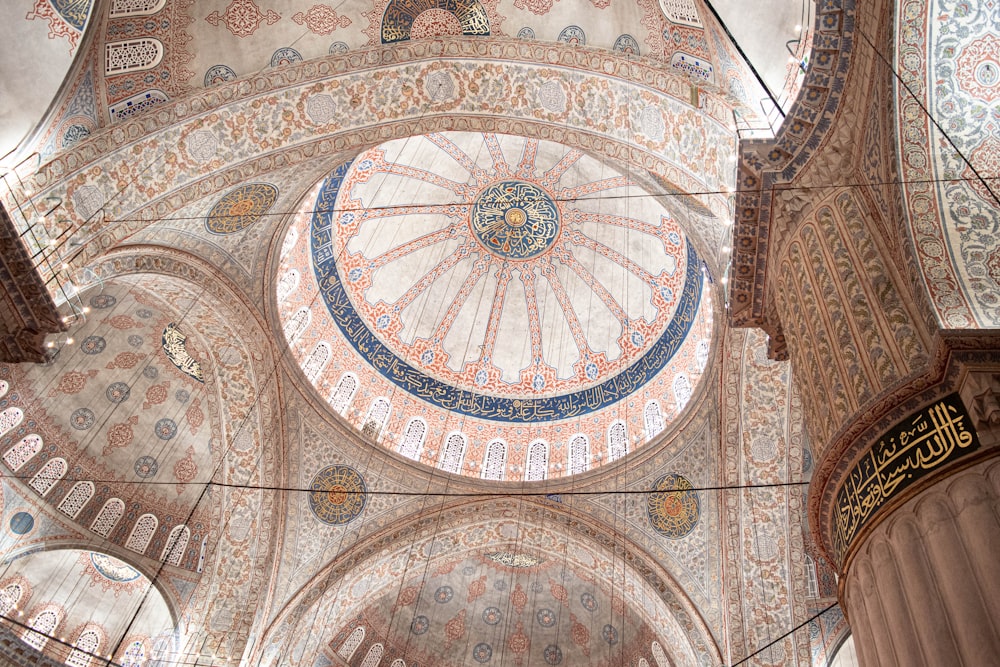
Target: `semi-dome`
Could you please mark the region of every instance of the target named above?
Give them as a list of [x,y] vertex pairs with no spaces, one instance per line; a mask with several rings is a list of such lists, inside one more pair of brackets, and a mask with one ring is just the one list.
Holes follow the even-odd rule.
[[277,292],[286,337],[306,376],[333,408],[381,445],[443,470],[496,480],[537,480],[580,472],[623,455],[660,432],[682,411],[707,362],[711,333],[711,309],[697,252],[660,198],[640,188],[632,178],[575,149],[551,142],[497,134],[438,133],[387,142],[341,164],[307,196],[285,239]]

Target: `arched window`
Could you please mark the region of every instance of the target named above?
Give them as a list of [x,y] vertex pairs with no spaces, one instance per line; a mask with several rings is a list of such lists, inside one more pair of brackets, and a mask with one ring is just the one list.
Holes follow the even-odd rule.
[[0,412],[0,437],[5,435],[21,423],[23,419],[23,412],[20,408],[12,407]]
[[110,10],[110,18],[116,18],[130,16],[134,16],[151,15],[161,10],[166,5],[166,0],[113,0]]
[[146,653],[146,648],[144,644],[141,640],[137,640],[129,644],[125,651],[120,662],[121,667],[143,667]]
[[319,342],[310,355],[302,366],[304,372],[307,379],[311,382],[315,381],[320,375],[325,368],[330,358],[331,353],[331,349],[328,343],[324,342]]
[[300,274],[298,270],[294,269],[289,269],[282,277],[279,281],[276,288],[277,301],[279,305],[285,301],[298,287],[300,279]]
[[655,661],[658,667],[672,667],[662,647],[657,641],[653,641],[651,647],[652,653]]
[[30,629],[26,630],[22,636],[23,641],[39,651],[43,650],[49,638],[54,634],[55,630],[59,623],[60,619],[58,612],[48,609],[38,613],[29,621],[28,625]]
[[692,0],[660,0],[660,6],[665,15],[670,21],[674,23],[696,27],[702,26],[695,4]]
[[8,382],[0,379],[0,398],[6,395],[8,391],[10,386]]
[[659,402],[654,399],[647,402],[643,411],[646,434],[646,439],[650,440],[660,433],[664,428],[664,422]]
[[805,564],[807,579],[807,586],[808,596],[814,598],[820,597],[818,579],[815,561],[811,556],[806,555]]
[[426,436],[427,430],[427,425],[425,420],[420,417],[413,417],[408,422],[401,440],[399,452],[403,455],[415,460],[419,460],[420,452]]
[[680,374],[673,380],[673,390],[677,403],[677,409],[679,413],[682,410],[691,398],[692,390],[690,382],[685,374]]
[[287,232],[280,251],[279,259],[284,259],[292,250],[296,244],[298,239],[298,229],[292,225]]
[[163,45],[159,40],[152,38],[138,39],[106,43],[106,75],[110,76],[128,72],[145,70],[154,67],[162,60],[164,53]]
[[74,644],[75,647],[66,661],[66,665],[70,667],[88,667],[91,663],[91,654],[96,655],[100,647],[101,640],[100,635],[93,629],[83,631]]
[[548,446],[546,442],[541,440],[537,440],[529,445],[525,475],[526,481],[537,481],[546,479],[548,466]]
[[650,666],[647,660],[643,657],[638,660],[637,667],[650,667]]
[[63,499],[58,506],[58,510],[70,517],[75,519],[83,508],[94,494],[95,490],[94,484],[89,481],[82,481],[76,483],[69,492]]
[[343,416],[349,407],[355,395],[359,385],[358,377],[353,372],[345,372],[339,380],[330,397],[329,401],[334,410]]
[[457,431],[453,431],[447,435],[441,455],[439,467],[446,472],[459,473],[464,460],[464,457],[467,444],[467,439],[465,435]]
[[404,660],[400,658],[394,660],[390,666],[391,667],[406,667],[406,664]]
[[166,545],[161,555],[161,561],[164,561],[171,565],[180,566],[190,538],[190,530],[183,524],[172,529],[168,537]]
[[585,434],[579,433],[574,435],[570,438],[569,449],[569,455],[570,473],[575,474],[586,471],[589,467],[590,453],[589,439]]
[[152,107],[169,101],[168,97],[163,91],[156,89],[149,89],[109,106],[108,110],[112,122],[117,122],[125,120],[135,115],[145,111]]
[[94,520],[91,525],[91,530],[105,538],[109,536],[111,532],[124,513],[125,506],[123,500],[116,498],[110,498],[104,505]]
[[43,443],[42,438],[36,434],[30,434],[23,438],[4,453],[3,460],[10,470],[16,472],[37,454],[42,449]]
[[371,646],[360,667],[377,667],[381,661],[385,649],[381,643],[377,643]]
[[487,446],[482,471],[482,479],[501,481],[504,480],[507,458],[507,444],[501,439],[492,440]]
[[624,421],[618,420],[609,425],[607,436],[608,442],[609,461],[614,461],[626,455],[628,451],[627,431]]
[[350,661],[354,654],[363,642],[365,637],[365,629],[362,625],[353,630],[349,636],[337,650],[337,654],[346,661]]
[[706,338],[698,342],[696,349],[696,362],[699,371],[703,371],[707,365],[710,348],[710,343]]
[[20,583],[11,583],[0,590],[0,615],[5,615],[19,604],[23,595],[24,591]]
[[384,397],[377,397],[371,404],[365,417],[362,432],[363,435],[377,441],[381,435],[391,413],[391,404],[388,398]]
[[290,346],[298,338],[308,325],[311,320],[311,310],[304,306],[297,310],[286,322],[283,329],[284,335]]
[[143,554],[151,541],[158,526],[158,519],[153,515],[148,513],[139,517],[130,534],[124,546],[128,549],[138,553]]
[[55,458],[49,460],[35,475],[29,482],[29,486],[35,490],[40,495],[44,497],[51,489],[65,474],[67,470],[67,462],[61,458]]

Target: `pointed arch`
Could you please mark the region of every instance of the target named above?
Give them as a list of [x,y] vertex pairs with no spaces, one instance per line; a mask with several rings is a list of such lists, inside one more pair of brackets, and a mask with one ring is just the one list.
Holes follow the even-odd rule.
[[337,654],[346,661],[350,661],[354,654],[364,641],[365,637],[365,626],[357,626],[337,650]]
[[439,468],[447,472],[456,473],[460,473],[463,463],[468,441],[466,436],[462,433],[458,431],[452,431],[446,437],[439,464]]
[[166,545],[161,555],[160,560],[175,566],[180,566],[188,545],[190,538],[190,531],[186,525],[178,525],[172,529],[168,537]]
[[19,470],[39,452],[40,452],[43,446],[43,440],[38,434],[29,434],[23,438],[4,453],[3,458],[4,462],[11,471],[15,472]]
[[362,433],[365,436],[377,441],[380,437],[388,420],[391,413],[391,404],[388,398],[384,396],[380,396],[373,400],[364,419]]
[[101,644],[101,636],[95,629],[91,628],[83,631],[74,643],[74,648],[66,661],[67,667],[88,667],[91,663],[92,655],[96,655],[100,648]]
[[501,481],[505,479],[505,475],[508,449],[506,442],[501,439],[495,439],[487,444],[482,470],[481,478],[490,480]]
[[608,461],[611,462],[620,459],[628,453],[628,449],[627,428],[625,422],[621,420],[615,420],[608,428],[607,434],[608,448]]
[[303,306],[296,311],[284,324],[283,331],[285,337],[288,344],[292,345],[306,328],[311,321],[311,311],[309,307]]
[[590,454],[590,444],[589,439],[584,433],[578,433],[571,436],[569,444],[569,460],[570,474],[575,474],[584,472],[589,468]]
[[35,614],[30,620],[27,628],[22,635],[23,641],[34,648],[38,651],[42,651],[47,643],[49,639],[53,635],[61,620],[61,615],[57,609],[47,608]]
[[120,660],[121,667],[142,667],[145,663],[145,657],[148,651],[146,644],[143,640],[135,640],[130,643],[124,651]]
[[106,501],[104,505],[95,518],[90,527],[92,531],[103,537],[108,537],[124,513],[125,505],[121,499],[113,497]]
[[658,667],[672,667],[672,666],[665,653],[662,647],[655,639],[652,643],[651,648],[654,659]]
[[427,431],[427,424],[423,417],[412,417],[408,422],[402,437],[399,452],[403,455],[414,460],[419,460],[421,452],[425,439]]
[[384,654],[384,646],[380,643],[376,643],[371,646],[363,661],[359,667],[378,667]]
[[646,403],[643,411],[645,431],[647,440],[651,440],[663,430],[665,426],[660,404],[658,400],[652,399]]
[[0,589],[0,615],[5,615],[10,611],[18,606],[25,597],[25,590],[22,584],[18,582],[12,582]]
[[157,529],[158,525],[158,519],[152,514],[147,513],[138,518],[126,542],[125,547],[130,550],[140,554],[145,552]]
[[690,381],[686,374],[681,373],[676,376],[673,382],[673,390],[677,404],[677,412],[682,411],[692,396],[692,389]]
[[90,500],[94,494],[95,488],[93,482],[87,481],[81,481],[76,483],[59,504],[56,508],[71,518],[75,519],[83,508]]
[[64,458],[53,458],[48,461],[35,475],[28,483],[30,487],[36,491],[39,495],[44,497],[66,473],[68,466]]
[[317,344],[309,356],[302,365],[302,369],[307,379],[311,382],[315,381],[326,367],[331,355],[331,349],[329,344],[324,341]]
[[543,440],[536,440],[528,446],[527,462],[525,469],[525,481],[539,481],[547,478],[549,453],[548,443]]
[[342,374],[329,398],[329,402],[335,411],[342,415],[345,415],[356,393],[359,386],[359,381],[357,375],[349,371]]
[[298,288],[300,281],[300,272],[296,269],[289,269],[277,283],[276,290],[277,303],[280,305]]

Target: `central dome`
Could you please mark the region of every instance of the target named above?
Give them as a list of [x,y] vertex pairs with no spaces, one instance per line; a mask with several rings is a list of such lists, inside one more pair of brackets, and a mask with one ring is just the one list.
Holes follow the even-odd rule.
[[[283,264],[314,280],[322,305],[309,305],[310,318],[304,332],[289,336],[308,376],[311,350],[297,347],[310,340],[342,353],[343,361],[334,365],[355,376],[359,367],[378,376],[385,404],[375,432],[393,439],[392,417],[405,409],[429,423],[428,415],[463,420],[453,431],[482,433],[481,442],[527,438],[513,426],[554,424],[551,435],[585,431],[582,416],[597,415],[587,426],[643,420],[632,441],[654,434],[682,408],[704,366],[711,327],[702,307],[703,276],[697,255],[668,211],[627,177],[576,149],[545,141],[495,134],[443,133],[392,141],[367,151],[336,169],[317,189],[308,219],[295,222]],[[318,378],[321,392],[336,392],[338,378]],[[595,446],[591,462],[618,457]],[[656,403],[651,427],[642,413],[650,399]],[[643,397],[633,417],[620,403]],[[544,438],[550,462],[558,438]],[[565,459],[544,476],[573,467]],[[404,421],[394,437],[404,439],[407,429]],[[295,317],[295,309],[281,309],[286,318]],[[642,390],[661,386],[645,398]],[[631,449],[626,439],[619,453]]]

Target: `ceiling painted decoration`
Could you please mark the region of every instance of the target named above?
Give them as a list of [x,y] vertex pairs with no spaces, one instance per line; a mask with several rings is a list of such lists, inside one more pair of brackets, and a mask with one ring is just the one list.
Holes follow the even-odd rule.
[[[288,234],[278,287],[286,334],[306,375],[335,408],[364,430],[377,420],[370,435],[387,447],[454,472],[497,479],[520,479],[527,473],[529,441],[545,441],[548,460],[539,479],[559,476],[618,457],[658,433],[682,411],[706,364],[711,337],[711,308],[699,257],[665,206],[623,174],[580,152],[555,143],[494,134],[441,133],[393,141],[368,151],[335,170],[308,199]],[[506,443],[504,473],[498,477],[485,471],[486,444],[495,440]],[[441,447],[451,431],[470,439],[457,469]],[[590,441],[583,465],[572,465],[567,441],[580,432]],[[417,446],[404,442],[409,419],[420,416],[431,430]],[[614,451],[608,439],[619,438],[621,451]],[[373,407],[380,400],[387,404],[373,417]],[[357,396],[344,383],[364,388]]]

